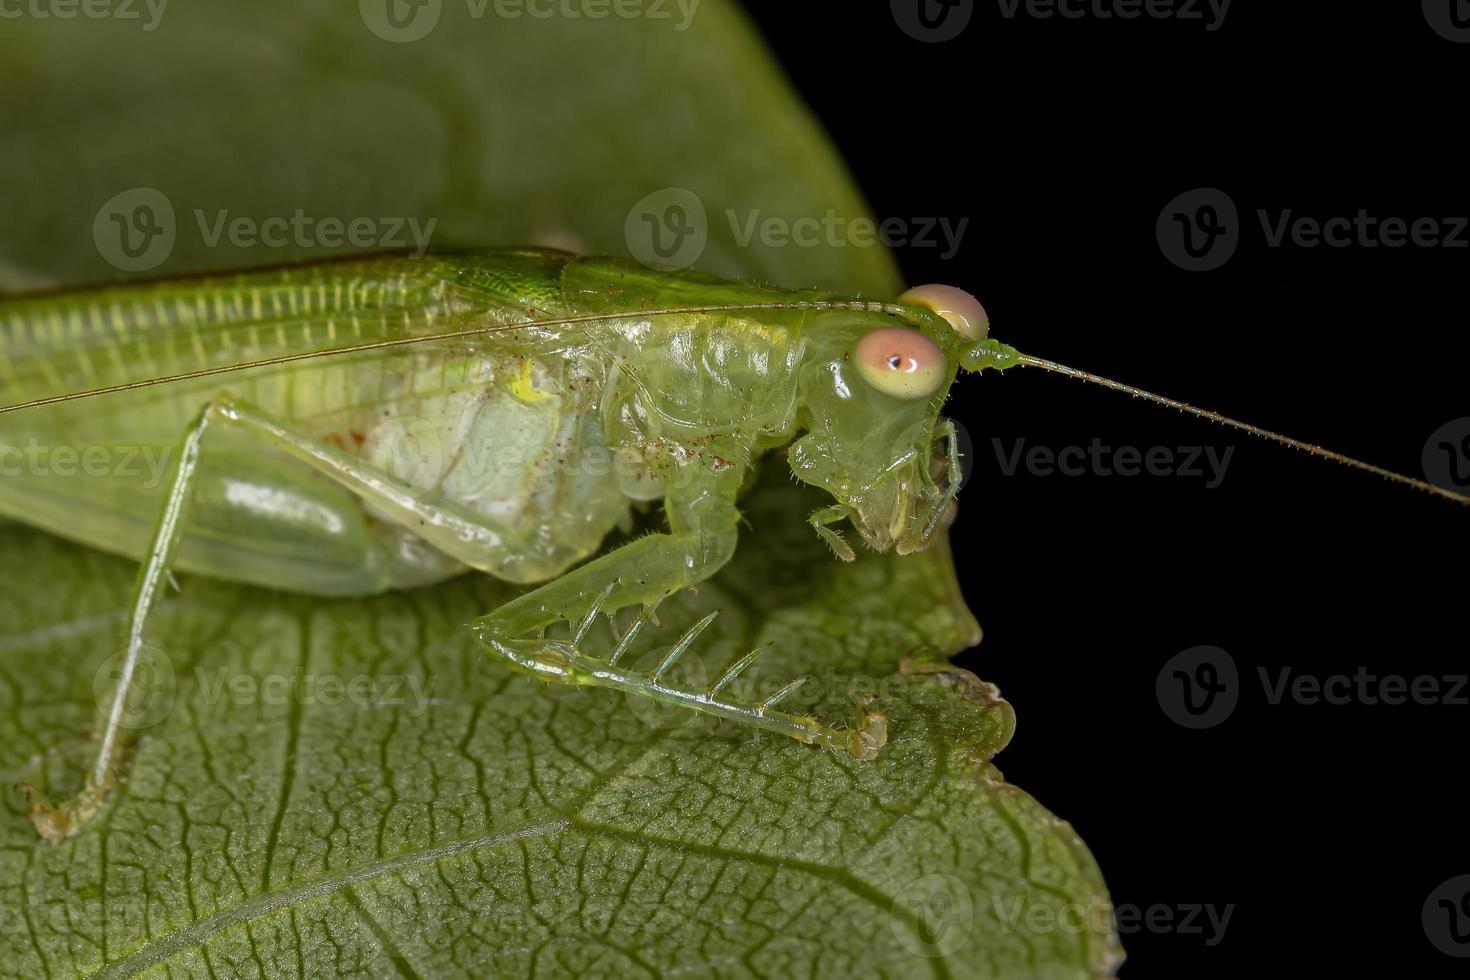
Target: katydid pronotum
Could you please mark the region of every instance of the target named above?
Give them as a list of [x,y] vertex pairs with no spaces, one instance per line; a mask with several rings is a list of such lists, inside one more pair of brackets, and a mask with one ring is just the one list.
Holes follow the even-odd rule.
[[[1030,366],[1108,386],[1463,502],[1456,493],[1200,409],[1023,353],[989,338],[985,312],[971,296],[947,287],[919,287],[890,302],[764,287],[535,248],[420,257],[378,256],[206,277],[29,295],[0,301],[0,449],[172,446],[158,472],[62,480],[37,467],[0,478],[0,514],[141,561],[116,683],[102,715],[94,762],[79,793],[57,805],[32,796],[31,820],[53,842],[74,834],[105,802],[125,771],[123,711],[155,606],[176,570],[318,595],[362,595],[423,585],[472,569],[535,587],[470,624],[483,646],[514,667],[553,682],[614,688],[871,760],[887,741],[887,718],[875,697],[861,699],[850,727],[780,708],[796,681],[761,699],[740,699],[730,684],[755,658],[750,653],[698,690],[670,681],[669,671],[715,617],[712,612],[686,631],[652,671],[633,670],[622,659],[665,596],[706,580],[737,548],[738,496],[758,456],[781,447],[794,476],[833,497],[808,522],[842,560],[855,556],[836,524],[846,520],[869,548],[907,553],[924,548],[944,523],[962,477],[955,427],[939,414],[957,372]],[[668,528],[597,554],[636,502],[662,502]],[[640,607],[607,654],[595,655],[587,638],[598,616]],[[546,635],[563,622],[572,625],[567,639]]]

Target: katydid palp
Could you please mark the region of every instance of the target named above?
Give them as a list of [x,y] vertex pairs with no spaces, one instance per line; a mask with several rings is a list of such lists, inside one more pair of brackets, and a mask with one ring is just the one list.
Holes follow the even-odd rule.
[[[834,498],[808,521],[841,559],[854,554],[834,524],[846,520],[870,548],[905,553],[925,548],[942,524],[962,478],[955,427],[939,414],[958,371],[1029,365],[1125,391],[1459,500],[1447,490],[1024,353],[991,339],[982,307],[957,289],[923,286],[889,302],[757,286],[537,248],[423,256],[375,256],[216,276],[22,296],[0,301],[0,466],[0,514],[142,562],[118,672],[86,783],[74,799],[54,805],[32,796],[31,820],[53,842],[75,833],[102,805],[122,774],[127,692],[146,644],[148,619],[174,569],[315,595],[363,595],[430,583],[472,569],[536,587],[470,624],[485,648],[515,668],[553,682],[614,688],[869,759],[886,743],[888,720],[874,698],[861,699],[855,726],[834,725],[778,707],[799,680],[759,700],[734,696],[730,685],[755,656],[741,657],[711,685],[694,690],[666,679],[715,614],[689,628],[652,671],[633,670],[621,660],[664,596],[706,580],[737,548],[738,496],[758,456],[781,447],[794,475]],[[38,460],[64,446],[73,460],[163,451],[146,466],[106,467],[70,480]],[[637,502],[662,502],[668,529],[597,554]],[[586,639],[599,614],[640,607],[607,656],[593,656]],[[570,623],[568,638],[548,638],[547,628]]]

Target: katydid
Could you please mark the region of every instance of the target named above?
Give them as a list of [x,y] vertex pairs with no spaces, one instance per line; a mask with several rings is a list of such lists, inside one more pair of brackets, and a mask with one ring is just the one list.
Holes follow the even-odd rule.
[[[693,625],[651,671],[634,670],[622,660],[665,596],[709,578],[737,548],[738,496],[758,456],[781,447],[794,476],[833,497],[808,522],[842,560],[855,556],[836,524],[846,520],[870,549],[920,551],[941,529],[962,477],[955,426],[939,414],[958,371],[1027,365],[1114,387],[1445,496],[1466,499],[1429,484],[1030,355],[990,339],[984,310],[967,293],[923,286],[887,303],[819,291],[776,289],[541,249],[345,259],[243,273],[21,296],[0,301],[0,462],[64,445],[77,457],[168,446],[165,464],[62,480],[51,466],[9,466],[0,482],[0,514],[142,562],[127,623],[126,644],[86,784],[73,799],[54,805],[33,796],[30,816],[43,836],[59,842],[100,809],[124,772],[124,708],[155,606],[175,570],[317,595],[350,596],[420,586],[472,569],[536,587],[469,624],[486,649],[513,667],[553,682],[614,688],[871,760],[887,741],[887,718],[874,697],[861,698],[851,727],[780,708],[796,681],[761,699],[736,697],[730,685],[755,657],[741,657],[706,688],[681,687],[667,677],[716,614]],[[637,502],[661,502],[668,528],[598,554]],[[639,611],[605,656],[592,652],[588,632],[599,617],[630,606]],[[546,635],[562,622],[572,627],[566,639]]]

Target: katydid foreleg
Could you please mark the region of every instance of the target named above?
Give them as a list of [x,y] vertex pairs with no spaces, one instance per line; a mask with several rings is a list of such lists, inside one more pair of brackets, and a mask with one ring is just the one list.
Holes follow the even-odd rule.
[[[826,726],[811,716],[777,711],[777,703],[800,686],[798,679],[762,699],[738,699],[724,692],[727,686],[754,661],[753,655],[740,659],[708,687],[693,690],[665,681],[666,674],[719,612],[711,612],[682,635],[653,671],[640,673],[617,663],[664,597],[682,588],[696,586],[721,568],[735,552],[738,518],[735,499],[744,475],[744,466],[733,465],[713,474],[704,467],[687,471],[698,475],[692,488],[675,488],[665,500],[669,532],[648,535],[626,544],[510,602],[471,625],[488,649],[530,675],[561,683],[612,688],[714,716],[730,719],[867,759],[874,758],[886,740],[886,717],[866,701],[861,704],[861,723],[854,729]],[[590,657],[583,641],[596,615],[636,604],[643,607],[607,660]],[[547,639],[545,629],[564,620],[576,628],[571,641]]]

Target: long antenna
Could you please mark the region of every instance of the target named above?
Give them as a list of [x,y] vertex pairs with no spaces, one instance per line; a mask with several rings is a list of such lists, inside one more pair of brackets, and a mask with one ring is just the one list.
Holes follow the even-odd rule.
[[1016,363],[1077,379],[1165,406],[1244,432],[1256,437],[1327,459],[1346,466],[1374,474],[1389,480],[1463,504],[1470,504],[1470,496],[1445,489],[1427,481],[1411,477],[1311,443],[1296,439],[1208,410],[1098,375],[1023,353],[1015,352]]

